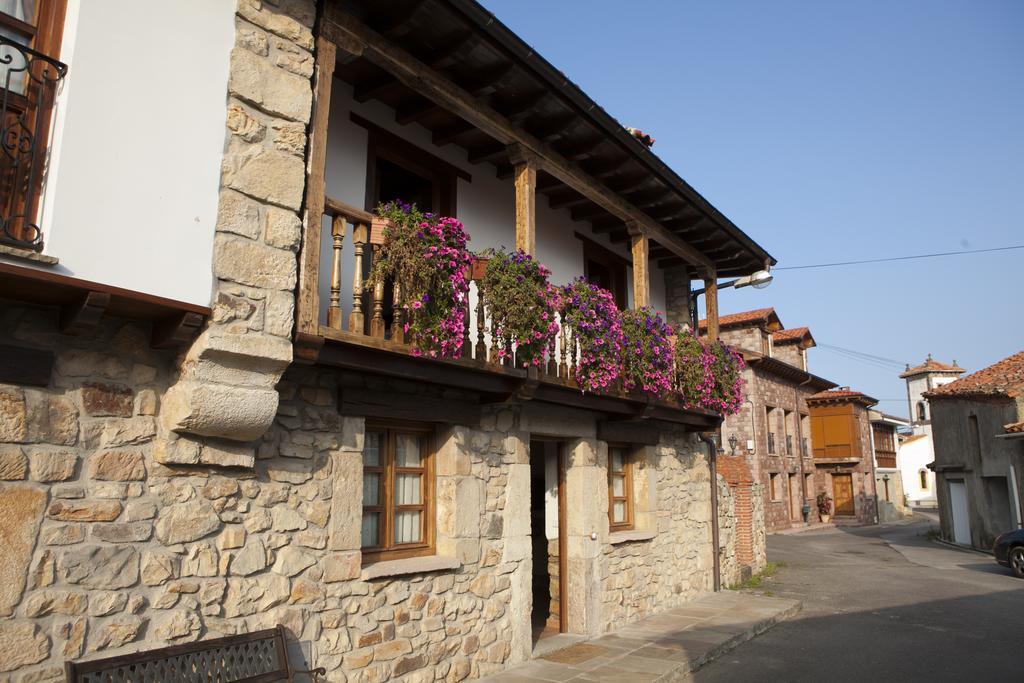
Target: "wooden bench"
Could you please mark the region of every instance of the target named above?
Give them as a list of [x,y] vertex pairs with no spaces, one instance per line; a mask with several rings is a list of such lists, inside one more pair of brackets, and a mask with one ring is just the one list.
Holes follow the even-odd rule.
[[284,626],[277,627],[246,634],[235,635],[88,661],[65,663],[67,683],[269,683],[273,681],[286,681],[292,683],[295,674],[307,674],[314,678],[327,675],[323,666],[310,670],[292,668],[288,660]]

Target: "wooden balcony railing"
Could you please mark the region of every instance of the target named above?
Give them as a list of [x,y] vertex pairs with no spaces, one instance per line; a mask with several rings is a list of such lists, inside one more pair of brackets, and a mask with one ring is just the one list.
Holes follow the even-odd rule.
[[[373,283],[369,277],[383,244],[386,223],[377,217],[339,201],[326,198],[324,214],[331,220],[331,251],[329,291],[325,316],[322,323],[328,335],[347,341],[374,340],[395,351],[413,352],[404,336],[404,322],[401,310],[392,304],[401,297],[397,285],[387,286],[382,282]],[[496,338],[487,308],[487,303],[479,285],[486,262],[481,259],[473,268],[466,310],[461,359],[483,366],[515,367],[515,349],[510,340]],[[571,380],[578,360],[578,346],[570,328],[561,325],[560,315],[555,314],[561,331],[550,344],[538,369],[543,376]],[[347,307],[343,301],[349,281],[351,285],[351,302]]]

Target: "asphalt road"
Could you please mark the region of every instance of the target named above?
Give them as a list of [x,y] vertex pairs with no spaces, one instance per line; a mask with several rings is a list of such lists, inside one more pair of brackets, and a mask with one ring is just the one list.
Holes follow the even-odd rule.
[[730,681],[910,681],[1024,681],[1024,581],[1015,578],[986,555],[951,548],[926,540],[930,521],[903,526],[825,530],[768,538],[768,560],[786,563],[775,576],[765,580],[755,592],[802,600],[804,610],[794,619],[784,623],[733,650],[694,674],[697,682]]

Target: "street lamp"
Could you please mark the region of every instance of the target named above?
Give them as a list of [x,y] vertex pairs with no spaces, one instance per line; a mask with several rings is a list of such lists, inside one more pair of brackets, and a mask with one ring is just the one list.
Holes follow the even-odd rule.
[[736,456],[736,448],[738,440],[735,434],[733,434],[729,437],[728,441],[731,451],[731,455]]
[[[754,272],[750,275],[745,276],[719,284],[717,289],[733,288],[738,289],[749,286],[758,289],[765,289],[773,280],[773,276],[769,270],[765,269]],[[697,301],[698,297],[706,292],[706,287],[691,291],[690,306],[690,315],[693,327],[696,331],[698,320],[698,306]]]

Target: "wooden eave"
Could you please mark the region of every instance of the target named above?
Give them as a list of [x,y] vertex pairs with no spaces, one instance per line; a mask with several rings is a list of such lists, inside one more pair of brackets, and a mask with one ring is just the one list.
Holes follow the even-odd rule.
[[200,331],[211,312],[211,308],[72,277],[35,268],[0,262],[0,298],[29,304],[56,308],[59,312],[58,326],[61,333],[72,335],[84,334],[95,328],[105,315],[152,323],[151,346],[158,348],[180,346],[190,342]]
[[834,388],[837,384],[826,379],[803,370],[776,358],[745,352],[743,357],[751,367],[816,391],[822,391]]
[[351,84],[360,98],[378,100],[395,110],[398,122],[419,124],[430,130],[437,143],[464,146],[472,163],[493,163],[500,177],[511,177],[512,165],[507,146],[521,145],[542,156],[536,187],[554,206],[570,208],[574,218],[609,232],[613,241],[628,244],[627,221],[640,225],[651,240],[652,256],[662,265],[686,264],[698,271],[716,271],[720,277],[747,275],[776,261],[628,132],[575,85],[473,0],[408,0],[404,2],[380,2],[368,0],[327,0],[320,33],[340,46],[335,76]]

